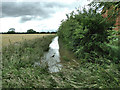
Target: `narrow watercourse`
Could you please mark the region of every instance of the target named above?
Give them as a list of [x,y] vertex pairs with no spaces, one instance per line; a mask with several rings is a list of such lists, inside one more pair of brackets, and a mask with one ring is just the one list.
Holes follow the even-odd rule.
[[48,66],[49,72],[51,73],[55,72],[59,72],[61,70],[62,66],[63,65],[59,62],[61,62],[60,57],[59,49],[58,36],[56,36],[52,41],[50,45],[49,46],[49,51],[44,53],[44,55],[45,56],[41,57],[41,62],[35,62],[35,65],[40,65],[41,67],[41,64],[45,64],[45,62]]

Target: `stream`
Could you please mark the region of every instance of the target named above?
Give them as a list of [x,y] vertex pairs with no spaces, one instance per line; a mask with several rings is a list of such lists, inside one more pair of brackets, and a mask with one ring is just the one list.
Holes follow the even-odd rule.
[[[45,53],[44,54],[44,55],[41,59],[42,64],[41,62],[42,65],[45,61],[47,63],[49,71],[52,73],[55,72],[59,72],[60,69],[61,71],[62,66],[60,62],[60,56],[59,49],[58,36],[56,36],[52,41],[50,45],[49,46],[49,51]],[[40,65],[40,61],[39,63],[37,62],[35,62],[36,65]]]

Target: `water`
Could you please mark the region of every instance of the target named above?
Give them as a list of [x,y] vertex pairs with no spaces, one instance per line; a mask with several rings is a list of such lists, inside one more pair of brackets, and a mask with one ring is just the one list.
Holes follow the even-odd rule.
[[[49,50],[47,53],[45,53],[41,60],[42,63],[41,64],[44,62],[46,62],[48,64],[48,68],[51,73],[54,72],[59,72],[59,70],[61,70],[62,65],[60,63],[60,56],[59,49],[58,36],[56,36],[52,41],[52,42],[49,46],[50,49]],[[40,65],[40,63],[36,63],[36,65]]]

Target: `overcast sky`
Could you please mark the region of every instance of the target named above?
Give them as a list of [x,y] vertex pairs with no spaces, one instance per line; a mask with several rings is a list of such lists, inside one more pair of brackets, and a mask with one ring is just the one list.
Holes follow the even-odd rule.
[[[61,23],[61,20],[66,19],[66,15],[74,10],[76,9],[74,8],[82,7],[87,4],[90,3],[91,0],[3,0],[2,3],[2,16],[0,20],[0,32],[6,32],[11,28],[15,28],[15,31],[18,32],[25,32],[29,29],[33,29],[39,32],[46,31],[57,31],[58,28]],[[26,1],[28,2],[25,2]]]

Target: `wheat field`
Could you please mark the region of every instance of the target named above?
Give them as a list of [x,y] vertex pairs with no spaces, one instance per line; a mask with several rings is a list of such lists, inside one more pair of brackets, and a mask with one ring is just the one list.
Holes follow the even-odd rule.
[[6,46],[10,44],[21,42],[25,40],[32,40],[32,39],[44,37],[50,35],[54,35],[52,34],[2,34],[2,41],[1,39],[2,43],[2,46]]

